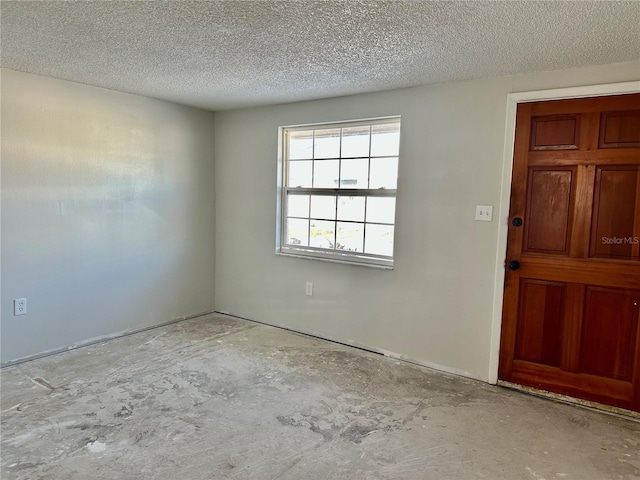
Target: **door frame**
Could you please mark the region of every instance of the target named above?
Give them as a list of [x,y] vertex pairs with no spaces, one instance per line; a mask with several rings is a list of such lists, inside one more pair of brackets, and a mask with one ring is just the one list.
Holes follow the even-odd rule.
[[496,218],[498,222],[498,228],[494,291],[488,379],[490,384],[497,384],[502,320],[505,273],[505,263],[507,247],[508,219],[511,200],[511,187],[515,134],[516,112],[518,104],[537,101],[612,95],[632,93],[640,93],[640,80],[636,81],[564,88],[511,93],[507,95],[505,134],[503,154],[502,175],[499,206]]

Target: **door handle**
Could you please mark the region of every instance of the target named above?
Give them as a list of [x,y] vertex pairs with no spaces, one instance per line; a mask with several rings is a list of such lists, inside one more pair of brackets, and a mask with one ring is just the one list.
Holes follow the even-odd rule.
[[516,227],[518,227],[522,226],[523,222],[522,218],[518,217],[516,217],[512,219],[512,225]]
[[519,269],[520,267],[520,262],[516,260],[513,260],[508,263],[508,267],[509,269],[514,271]]

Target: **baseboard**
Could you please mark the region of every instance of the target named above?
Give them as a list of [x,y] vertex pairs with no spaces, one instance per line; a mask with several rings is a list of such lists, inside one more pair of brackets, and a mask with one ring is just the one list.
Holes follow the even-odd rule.
[[456,376],[488,383],[488,380],[479,377],[469,372],[429,362],[414,359],[405,355],[371,346],[350,340],[339,340],[314,332],[310,332],[290,327],[286,325],[279,325],[247,318],[224,311],[216,310],[216,313],[225,315],[255,323],[285,330],[298,334],[362,350],[372,353],[379,354],[400,361],[448,374]]
[[85,340],[80,341],[68,346],[60,347],[35,354],[3,362],[0,367],[3,368],[54,355],[65,352],[101,343],[118,338],[127,336],[176,323],[214,313],[216,312],[212,309],[160,323],[137,329],[122,331]]

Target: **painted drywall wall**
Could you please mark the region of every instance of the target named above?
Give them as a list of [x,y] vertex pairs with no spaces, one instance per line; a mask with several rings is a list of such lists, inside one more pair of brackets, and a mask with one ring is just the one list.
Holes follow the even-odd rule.
[[[8,361],[117,332],[133,330],[210,310],[214,307],[214,212],[213,113],[151,99],[54,79],[2,69],[2,99],[1,126],[2,262],[1,269],[2,362]],[[27,297],[27,316],[13,316],[12,299]]]
[[[501,190],[507,95],[512,92],[629,81],[640,79],[640,61],[619,64],[422,87],[302,103],[215,113],[216,147],[216,309],[236,315],[340,341],[402,355],[408,359],[483,380],[489,379],[498,218],[491,223],[474,221],[475,204],[494,205],[497,213]],[[395,241],[395,269],[390,271],[275,255],[276,221],[276,162],[277,126],[375,117],[402,114],[402,125]],[[314,282],[314,296],[305,296],[306,281]]]

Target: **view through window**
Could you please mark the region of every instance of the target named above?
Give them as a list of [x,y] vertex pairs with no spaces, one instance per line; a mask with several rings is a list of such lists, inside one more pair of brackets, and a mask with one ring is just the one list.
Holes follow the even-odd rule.
[[400,132],[400,117],[345,123],[290,127],[282,128],[283,187],[280,253],[292,254],[385,266],[393,266],[393,255],[396,194]]

